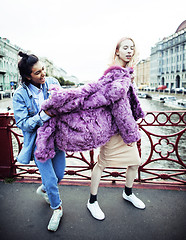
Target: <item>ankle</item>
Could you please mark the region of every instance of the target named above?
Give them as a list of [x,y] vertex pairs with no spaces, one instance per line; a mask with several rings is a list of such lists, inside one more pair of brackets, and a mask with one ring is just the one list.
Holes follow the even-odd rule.
[[132,188],[126,187],[125,185],[125,194],[128,196],[132,194]]
[[97,193],[96,195],[90,194],[89,204],[90,203],[91,204],[95,202],[96,200],[97,202]]

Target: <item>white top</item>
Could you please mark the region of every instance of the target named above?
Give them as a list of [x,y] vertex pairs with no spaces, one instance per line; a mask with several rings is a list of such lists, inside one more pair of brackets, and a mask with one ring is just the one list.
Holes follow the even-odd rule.
[[[42,85],[40,85],[40,88],[38,88],[32,84],[30,83],[28,86],[28,87],[31,92],[36,103],[39,110],[39,111],[41,110],[41,106],[44,100],[44,96],[43,92]],[[50,116],[49,116],[42,110],[39,115],[40,115],[40,117],[44,122],[51,118]]]

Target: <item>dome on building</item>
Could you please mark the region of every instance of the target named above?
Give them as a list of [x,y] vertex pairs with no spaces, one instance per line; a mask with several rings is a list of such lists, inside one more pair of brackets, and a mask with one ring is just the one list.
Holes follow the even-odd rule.
[[182,22],[177,29],[175,33],[177,33],[182,30],[186,28],[186,20]]

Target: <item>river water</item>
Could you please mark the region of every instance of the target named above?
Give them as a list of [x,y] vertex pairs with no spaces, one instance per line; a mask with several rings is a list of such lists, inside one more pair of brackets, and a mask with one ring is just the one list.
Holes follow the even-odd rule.
[[[154,100],[149,99],[145,99],[139,98],[142,107],[144,111],[166,111],[177,110],[172,108],[171,108],[164,105],[164,104]],[[149,127],[148,131],[162,135],[173,134],[183,129],[185,127]],[[144,163],[148,157],[150,153],[150,147],[149,140],[145,133],[143,131],[142,133],[142,147],[141,145],[142,153],[142,163]],[[186,134],[184,134],[181,138],[179,142],[179,153],[181,157],[182,161],[186,162],[186,146],[185,142],[186,138]],[[7,108],[9,107],[10,108],[9,112],[13,112],[12,103],[12,99],[8,98],[4,98],[6,99],[0,100],[0,112],[7,112]],[[164,155],[166,155],[168,151],[171,151],[173,147],[170,143],[164,142],[162,141],[157,148],[158,149],[162,151]],[[153,165],[154,168],[158,168],[162,167],[162,163],[166,168],[172,168],[176,167],[177,168],[175,163],[174,162],[170,162],[156,161]],[[174,143],[176,138],[174,137],[170,137],[169,141]],[[71,161],[72,165],[76,165],[77,164],[77,160],[75,159]],[[94,150],[95,158],[95,160],[99,150],[99,149]],[[171,156],[171,158],[176,159],[178,159],[177,158],[174,152]],[[14,146],[14,153],[16,156],[17,152],[17,147]],[[157,158],[159,154],[155,153],[154,152],[153,158]],[[84,152],[85,157],[89,158],[89,153]],[[180,99],[183,96],[179,96]],[[156,141],[154,137],[153,141]],[[81,165],[84,165],[83,161]],[[78,165],[80,165],[79,163],[78,161]],[[14,145],[16,145],[15,142]]]

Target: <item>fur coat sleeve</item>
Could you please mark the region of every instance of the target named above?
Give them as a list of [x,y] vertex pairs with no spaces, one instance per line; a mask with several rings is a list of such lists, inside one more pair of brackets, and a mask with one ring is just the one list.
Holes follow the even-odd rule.
[[52,98],[45,101],[42,106],[42,109],[50,112],[51,114],[56,115],[60,114],[69,113],[73,111],[85,110],[92,109],[104,106],[107,106],[117,101],[127,95],[127,92],[129,88],[130,82],[130,71],[125,69],[121,70],[118,66],[118,70],[115,66],[115,68],[111,68],[104,73],[103,77],[98,81],[94,83],[88,84],[82,87],[70,89],[56,89],[55,87],[51,90],[52,94]]
[[[104,144],[109,140],[111,136],[119,132],[126,143],[134,142],[140,139],[140,137],[136,122],[137,119],[144,116],[144,114],[140,106],[131,83],[130,75],[132,71],[131,69],[125,69],[115,66],[108,69],[100,79],[95,83],[88,84],[80,88],[76,88],[67,90],[52,89],[52,98],[45,101],[42,106],[42,109],[48,111],[55,116],[38,129],[36,143],[37,147],[35,154],[38,160],[44,161],[55,156],[55,146],[60,149],[66,151],[82,151],[96,148]],[[136,110],[133,106],[137,106]]]

